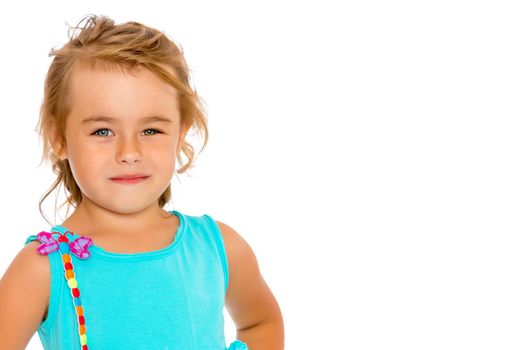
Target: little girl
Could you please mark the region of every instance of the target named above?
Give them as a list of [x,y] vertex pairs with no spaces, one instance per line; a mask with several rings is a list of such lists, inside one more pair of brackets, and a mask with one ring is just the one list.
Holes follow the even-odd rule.
[[3,350],[24,349],[36,330],[45,349],[90,349],[99,350],[144,349],[152,350],[225,349],[223,310],[225,305],[236,326],[238,339],[229,345],[228,349],[282,349],[284,345],[284,328],[279,306],[260,273],[253,251],[243,238],[229,226],[207,215],[195,216],[162,209],[171,197],[170,183],[178,161],[182,164],[181,151],[189,161],[176,171],[183,174],[193,163],[195,149],[184,139],[192,127],[203,133],[207,142],[206,118],[198,95],[190,86],[189,71],[181,49],[161,32],[136,22],[118,24],[104,16],[87,16],[85,26],[60,49],[50,51],[54,58],[47,73],[39,125],[44,147],[42,158],[50,161],[58,178],[39,204],[60,184],[68,190],[67,201],[76,210],[62,223],[30,236],[0,281],[0,343]]

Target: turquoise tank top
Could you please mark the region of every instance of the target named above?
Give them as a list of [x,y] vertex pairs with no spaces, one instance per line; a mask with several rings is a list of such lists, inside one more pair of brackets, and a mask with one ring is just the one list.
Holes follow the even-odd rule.
[[173,243],[160,250],[131,254],[111,253],[93,244],[90,238],[73,232],[60,225],[53,226],[49,232],[43,231],[26,239],[26,244],[37,239],[42,243],[36,253],[48,256],[51,270],[50,293],[48,315],[38,328],[38,334],[45,350],[74,349],[108,350],[123,349],[186,350],[233,350],[248,349],[246,344],[238,340],[226,347],[224,332],[223,308],[228,281],[228,265],[224,243],[217,223],[209,215],[189,216],[174,210],[170,214],[179,216],[180,222]]

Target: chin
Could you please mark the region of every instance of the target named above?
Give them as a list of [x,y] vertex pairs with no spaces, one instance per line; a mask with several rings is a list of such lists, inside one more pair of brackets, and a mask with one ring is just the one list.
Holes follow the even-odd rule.
[[148,203],[114,203],[106,205],[99,205],[110,211],[121,214],[132,214],[143,211],[149,208],[154,205],[158,205],[158,200],[154,200]]

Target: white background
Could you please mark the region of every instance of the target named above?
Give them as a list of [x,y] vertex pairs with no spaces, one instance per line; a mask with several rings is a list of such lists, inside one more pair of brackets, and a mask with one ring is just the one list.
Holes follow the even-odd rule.
[[[2,4],[0,69],[2,138],[0,219],[3,225],[0,248],[0,273],[4,272],[27,238],[48,226],[38,212],[38,200],[55,179],[47,166],[38,167],[41,146],[35,132],[44,79],[50,60],[48,51],[67,42],[67,22],[74,26],[86,13],[106,14],[119,23],[132,19],[157,28],[182,45],[193,74],[193,82],[208,107],[210,140],[190,176],[172,181],[174,199],[169,208],[196,215],[207,213],[235,228],[256,252],[262,273],[281,306],[285,321],[287,349],[521,349],[525,348],[524,219],[525,200],[524,131],[525,55],[523,9],[514,1],[365,1],[355,2],[263,1],[149,2],[104,4],[100,1]],[[58,223],[64,216],[53,217],[53,195],[44,206],[48,217]],[[231,320],[227,318],[227,342],[236,337]],[[27,349],[42,349],[36,334]]]

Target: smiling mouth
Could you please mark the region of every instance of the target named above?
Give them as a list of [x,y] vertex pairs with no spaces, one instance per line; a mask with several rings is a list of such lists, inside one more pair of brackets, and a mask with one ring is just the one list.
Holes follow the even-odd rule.
[[133,184],[142,182],[146,180],[150,176],[142,176],[140,177],[122,178],[110,178],[112,181],[123,184]]

